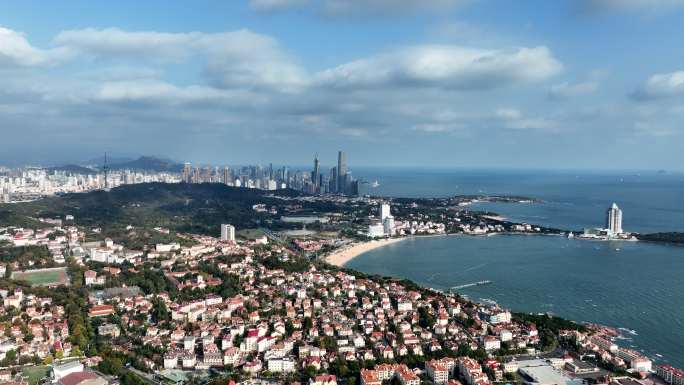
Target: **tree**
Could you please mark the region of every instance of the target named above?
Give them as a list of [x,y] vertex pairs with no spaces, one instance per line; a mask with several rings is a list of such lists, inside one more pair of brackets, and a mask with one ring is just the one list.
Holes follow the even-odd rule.
[[17,354],[15,350],[11,349],[12,350],[7,351],[5,357],[2,361],[2,365],[5,366],[9,366],[15,363]]
[[[79,346],[74,346],[71,351],[71,354],[69,354],[73,357],[79,357],[83,355],[83,354]],[[61,351],[60,352],[61,354]],[[62,354],[63,356],[63,353]]]
[[142,379],[138,376],[134,374],[129,371],[125,371],[120,377],[120,384],[123,385],[146,385],[147,383]]
[[166,305],[162,299],[157,297],[152,302],[153,306],[151,315],[153,322],[158,323],[164,321],[168,322],[170,319],[170,315]]
[[120,373],[123,367],[123,363],[121,359],[110,355],[105,355],[103,361],[98,365],[98,369],[104,374],[117,375]]

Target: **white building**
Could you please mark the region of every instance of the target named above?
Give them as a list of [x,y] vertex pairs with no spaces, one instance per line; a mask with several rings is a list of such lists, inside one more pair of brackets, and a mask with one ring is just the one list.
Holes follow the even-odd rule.
[[382,203],[380,206],[380,218],[381,222],[384,222],[386,218],[391,216],[390,207],[390,205],[386,203]]
[[294,360],[287,358],[280,358],[278,359],[272,359],[268,361],[268,370],[274,373],[289,373],[294,372],[295,368],[295,364]]
[[229,224],[222,224],[221,227],[221,240],[224,241],[230,241],[234,242],[235,240],[235,227]]
[[375,238],[382,237],[385,235],[384,228],[383,224],[379,223],[375,223],[377,224],[373,224],[369,225],[368,230],[368,236],[371,238]]
[[393,217],[391,216],[387,216],[383,221],[383,229],[385,234],[391,236],[395,234],[395,222]]
[[55,380],[59,380],[64,377],[72,373],[79,372],[84,372],[84,365],[78,361],[72,361],[62,365],[57,365],[53,367],[53,377]]
[[618,207],[616,203],[613,203],[611,207],[607,210],[606,227],[608,231],[609,235],[617,235],[623,233],[622,224],[622,210]]

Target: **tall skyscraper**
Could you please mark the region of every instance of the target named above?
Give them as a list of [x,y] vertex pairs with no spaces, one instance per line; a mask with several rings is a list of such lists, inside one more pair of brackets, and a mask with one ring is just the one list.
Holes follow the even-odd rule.
[[235,241],[235,227],[229,224],[222,224],[221,227],[221,240],[224,241]]
[[611,207],[607,211],[607,219],[606,228],[610,234],[610,235],[614,235],[623,233],[622,226],[622,210],[618,207],[616,203],[613,203]]
[[289,187],[290,185],[289,176],[289,172],[287,167],[285,165],[282,170],[282,179],[285,184]]
[[337,185],[338,181],[337,174],[337,169],[336,167],[332,167],[330,171],[329,186],[329,191],[333,193],[337,193]]
[[108,176],[109,171],[109,167],[107,161],[107,154],[105,151],[104,158],[104,164],[102,170],[103,168],[104,176],[104,187],[105,191],[109,191]]
[[188,183],[192,182],[191,181],[190,179],[191,169],[191,163],[187,162],[185,162],[183,169],[183,174],[182,176],[183,182]]
[[314,160],[314,166],[312,174],[312,182],[314,185],[315,190],[318,190],[320,187],[320,165],[318,157],[318,154],[316,154]]
[[231,181],[231,176],[229,167],[225,166],[227,167],[224,167],[223,174],[222,182],[225,184],[229,184]]
[[346,193],[346,185],[347,163],[347,156],[343,151],[339,151],[338,154],[337,177],[337,185],[336,192],[341,193]]
[[386,203],[382,203],[380,206],[380,219],[383,223],[384,222],[386,218],[391,216],[390,207],[390,205]]

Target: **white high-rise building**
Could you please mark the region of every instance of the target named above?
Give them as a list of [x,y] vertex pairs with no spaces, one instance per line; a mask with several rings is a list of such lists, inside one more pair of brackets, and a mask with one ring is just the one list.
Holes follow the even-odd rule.
[[222,224],[221,227],[221,240],[224,241],[235,241],[235,227],[229,224]]
[[387,216],[383,222],[384,233],[387,235],[391,236],[395,235],[395,225],[394,218],[391,216]]
[[609,235],[615,235],[623,233],[622,224],[622,210],[618,207],[616,203],[613,203],[611,207],[607,211],[607,219],[606,228],[608,231]]
[[390,205],[386,203],[382,203],[380,206],[380,221],[384,223],[385,219],[391,216],[390,207]]

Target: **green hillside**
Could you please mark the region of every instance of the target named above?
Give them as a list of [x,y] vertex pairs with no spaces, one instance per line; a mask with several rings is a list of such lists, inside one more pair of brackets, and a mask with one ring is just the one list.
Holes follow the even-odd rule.
[[[252,205],[259,203],[272,204],[277,203],[274,199],[265,197],[269,193],[261,190],[231,187],[221,184],[181,184],[148,183],[117,187],[108,192],[98,191],[71,194],[43,199],[38,201],[11,205],[0,205],[0,227],[4,226],[33,223],[29,218],[47,217],[52,218],[63,218],[71,213],[79,225],[92,226],[101,226],[105,229],[113,230],[131,225],[137,227],[165,227],[177,231],[186,231],[195,233],[216,234],[221,223],[231,223],[239,228],[256,227],[261,220],[268,218],[268,214],[258,214],[252,210]],[[286,190],[277,192],[281,194],[297,194],[293,191]]]

